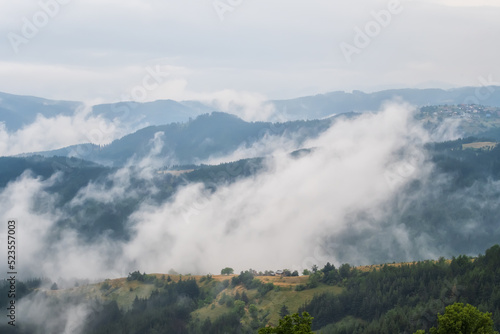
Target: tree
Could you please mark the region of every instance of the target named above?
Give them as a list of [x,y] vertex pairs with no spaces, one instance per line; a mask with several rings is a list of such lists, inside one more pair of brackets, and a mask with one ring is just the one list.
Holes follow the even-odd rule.
[[240,300],[236,300],[234,303],[234,307],[237,314],[241,317],[245,314],[245,304],[244,302]]
[[145,280],[146,276],[146,274],[141,274],[140,271],[135,271],[131,273],[130,272],[127,278],[127,281],[132,281],[136,280],[142,282]]
[[298,313],[291,315],[287,315],[282,319],[279,320],[279,325],[276,327],[267,327],[259,329],[258,334],[313,334],[311,327],[313,318],[305,311],[300,317]]
[[246,293],[245,292],[244,290],[241,295],[241,300],[246,304],[250,303],[249,302],[249,299]]
[[54,282],[51,287],[51,290],[58,290],[58,286],[57,283]]
[[258,315],[258,309],[255,304],[251,304],[249,307],[249,312],[250,314],[253,319],[257,319]]
[[221,275],[231,275],[235,272],[234,271],[232,268],[228,267],[225,268],[221,270]]
[[106,291],[110,289],[111,287],[111,285],[106,281],[101,285],[100,290],[102,291]]
[[349,278],[351,270],[351,266],[348,264],[342,264],[338,270],[339,274],[342,279],[347,278]]
[[[481,312],[475,307],[469,304],[465,305],[462,303],[456,303],[446,307],[444,315],[438,314],[438,327],[429,329],[431,334],[446,334],[450,333],[465,334],[499,334],[493,330],[493,321],[491,317],[491,313],[485,313]],[[424,333],[421,329],[414,334],[420,334]]]
[[283,308],[281,308],[279,313],[281,318],[285,317],[285,316],[290,314],[290,313],[286,305],[284,303],[282,307]]

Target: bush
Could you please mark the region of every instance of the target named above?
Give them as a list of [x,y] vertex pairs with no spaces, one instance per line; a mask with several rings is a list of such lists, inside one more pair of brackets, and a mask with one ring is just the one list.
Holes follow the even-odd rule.
[[283,333],[290,334],[313,334],[311,327],[312,322],[313,318],[306,312],[303,312],[302,317],[297,313],[291,315],[287,315],[282,319],[279,320],[279,324],[276,328],[268,327],[259,329],[258,333],[261,334],[285,334]]
[[438,328],[431,328],[430,333],[435,334],[460,333],[465,334],[474,334],[478,333],[485,334],[499,334],[493,330],[493,321],[491,317],[491,313],[483,313],[473,306],[468,304],[464,306],[464,303],[456,303],[446,307],[444,315],[438,315]]
[[273,283],[269,283],[265,284],[261,284],[261,285],[258,289],[258,291],[261,296],[265,296],[268,292],[273,290],[275,286],[274,285]]
[[258,316],[258,310],[255,304],[251,304],[249,307],[249,311],[250,315],[253,319],[256,319]]
[[101,285],[100,290],[102,291],[106,291],[110,289],[111,287],[111,285],[107,282],[105,282]]
[[242,318],[245,313],[245,304],[244,302],[240,300],[236,300],[234,303],[235,310],[237,314]]

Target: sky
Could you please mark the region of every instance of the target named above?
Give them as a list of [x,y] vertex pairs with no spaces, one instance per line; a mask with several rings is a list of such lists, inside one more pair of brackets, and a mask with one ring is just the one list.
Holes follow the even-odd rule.
[[320,0],[299,1],[227,0],[120,0],[44,0],[15,2],[0,0],[0,91],[16,94],[38,96],[53,99],[75,100],[93,103],[129,100],[144,101],[168,98],[178,100],[205,98],[209,96],[257,94],[266,99],[282,99],[340,90],[361,90],[369,92],[390,88],[407,88],[477,86],[483,84],[480,79],[491,77],[494,85],[500,78],[500,69],[497,65],[500,4],[497,0],[363,0],[356,1]]

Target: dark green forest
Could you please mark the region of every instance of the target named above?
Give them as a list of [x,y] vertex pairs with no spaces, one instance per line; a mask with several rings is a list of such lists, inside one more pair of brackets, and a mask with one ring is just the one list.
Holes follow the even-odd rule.
[[[438,261],[426,261],[398,266],[385,265],[381,269],[368,272],[350,271],[346,278],[336,273],[336,269],[326,266],[311,277],[318,275],[321,281],[325,281],[331,284],[341,284],[346,289],[341,295],[323,294],[315,296],[311,302],[303,306],[300,310],[309,312],[314,318],[313,329],[317,330],[323,328],[322,333],[412,333],[419,329],[427,330],[437,323],[436,314],[444,312],[445,307],[456,302],[466,303],[476,306],[483,312],[492,312],[496,330],[500,329],[500,245],[495,245],[477,258],[462,256],[453,259],[449,263],[442,258]],[[329,281],[332,271],[335,280]]]

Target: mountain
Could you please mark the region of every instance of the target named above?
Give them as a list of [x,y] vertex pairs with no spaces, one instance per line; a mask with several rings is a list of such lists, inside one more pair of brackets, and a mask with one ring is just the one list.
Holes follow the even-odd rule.
[[[351,112],[377,111],[385,101],[399,98],[416,106],[455,104],[477,104],[500,107],[500,87],[496,86],[486,87],[467,87],[444,90],[440,89],[404,89],[386,90],[370,93],[354,91],[350,93],[341,91],[302,97],[291,99],[269,101],[275,106],[277,114],[283,119],[288,120],[320,119],[336,114]],[[177,122],[186,122],[191,118],[218,110],[214,106],[198,101],[185,101],[160,100],[151,102],[142,103],[131,101],[93,105],[91,115],[100,116],[108,120],[118,120],[132,128],[136,129],[141,127],[167,124]],[[8,131],[15,131],[26,125],[35,121],[38,114],[48,117],[54,117],[58,115],[72,116],[78,108],[84,105],[80,102],[56,101],[33,97],[0,93],[0,122],[4,122]]]
[[4,123],[7,130],[11,131],[15,131],[26,125],[33,123],[39,114],[48,118],[60,115],[71,116],[77,108],[81,107],[83,103],[68,101],[55,101],[36,97],[15,95],[0,92],[0,123]]
[[[212,111],[212,108],[197,101],[190,101],[178,102],[171,100],[159,100],[157,101],[144,103],[130,102],[122,102],[106,104],[99,104],[92,107],[91,115],[96,116],[100,116],[110,121],[118,120],[132,128],[137,128],[141,126],[166,124],[177,122],[187,122],[190,118],[194,118],[198,115]],[[36,121],[38,115],[48,118],[59,116],[73,116],[79,109],[84,107],[84,103],[72,101],[62,101],[52,100],[29,96],[14,95],[0,92],[0,123],[3,122],[7,130],[13,132]]]
[[141,124],[152,125],[159,125],[180,122],[187,122],[190,118],[194,118],[200,114],[212,111],[211,108],[199,102],[193,101],[178,102],[171,100],[159,100],[157,101],[144,103],[132,102],[123,102],[108,104],[102,104],[93,106],[92,113],[97,116],[99,115],[111,121],[118,118],[120,121],[133,126]]
[[[247,122],[233,115],[219,112],[213,112],[209,114],[203,114],[184,123],[174,123],[163,125],[146,127],[104,146],[89,144],[74,145],[56,150],[34,153],[45,157],[58,156],[76,157],[109,166],[122,166],[131,158],[141,159],[151,153],[157,136],[157,144],[162,145],[161,150],[156,153],[156,157],[167,160],[165,164],[174,165],[197,164],[211,158],[221,157],[232,153],[239,149],[248,149],[257,142],[265,138],[283,139],[293,142],[295,146],[289,149],[293,150],[301,148],[300,146],[306,139],[315,138],[328,128],[335,120],[359,117],[359,113],[348,112],[323,119],[292,121],[282,123],[260,122]],[[474,105],[443,105],[422,107],[415,117],[431,134],[438,133],[445,122],[452,122],[456,124],[456,129],[462,138],[472,136],[497,140],[500,136],[500,108]],[[235,159],[256,157],[255,152],[253,156],[240,156]],[[266,154],[262,151],[257,153]]]
[[[198,163],[212,156],[223,156],[231,153],[240,147],[249,147],[266,136],[282,136],[300,143],[307,139],[317,137],[331,125],[332,119],[288,122],[282,123],[256,122],[247,122],[233,115],[219,112],[201,115],[186,123],[175,123],[158,126],[149,126],[115,141],[108,145],[103,147],[87,144],[73,146],[54,151],[40,152],[35,154],[48,157],[53,156],[72,156],[107,165],[120,166],[124,165],[126,161],[133,157],[140,159],[148,155],[152,150],[156,135],[161,137],[161,151],[156,153],[160,157],[167,158],[175,164],[189,164]],[[353,115],[348,114],[341,117],[352,117]]]
[[379,110],[381,106],[384,102],[398,98],[418,107],[430,105],[459,104],[477,104],[500,107],[500,87],[496,86],[489,86],[487,87],[468,87],[445,90],[441,89],[403,89],[387,90],[371,93],[366,93],[356,90],[351,93],[341,91],[315,95],[285,100],[278,100],[272,101],[279,113],[289,120],[302,119],[314,119],[323,118],[335,114],[350,112],[355,112],[374,111]]

